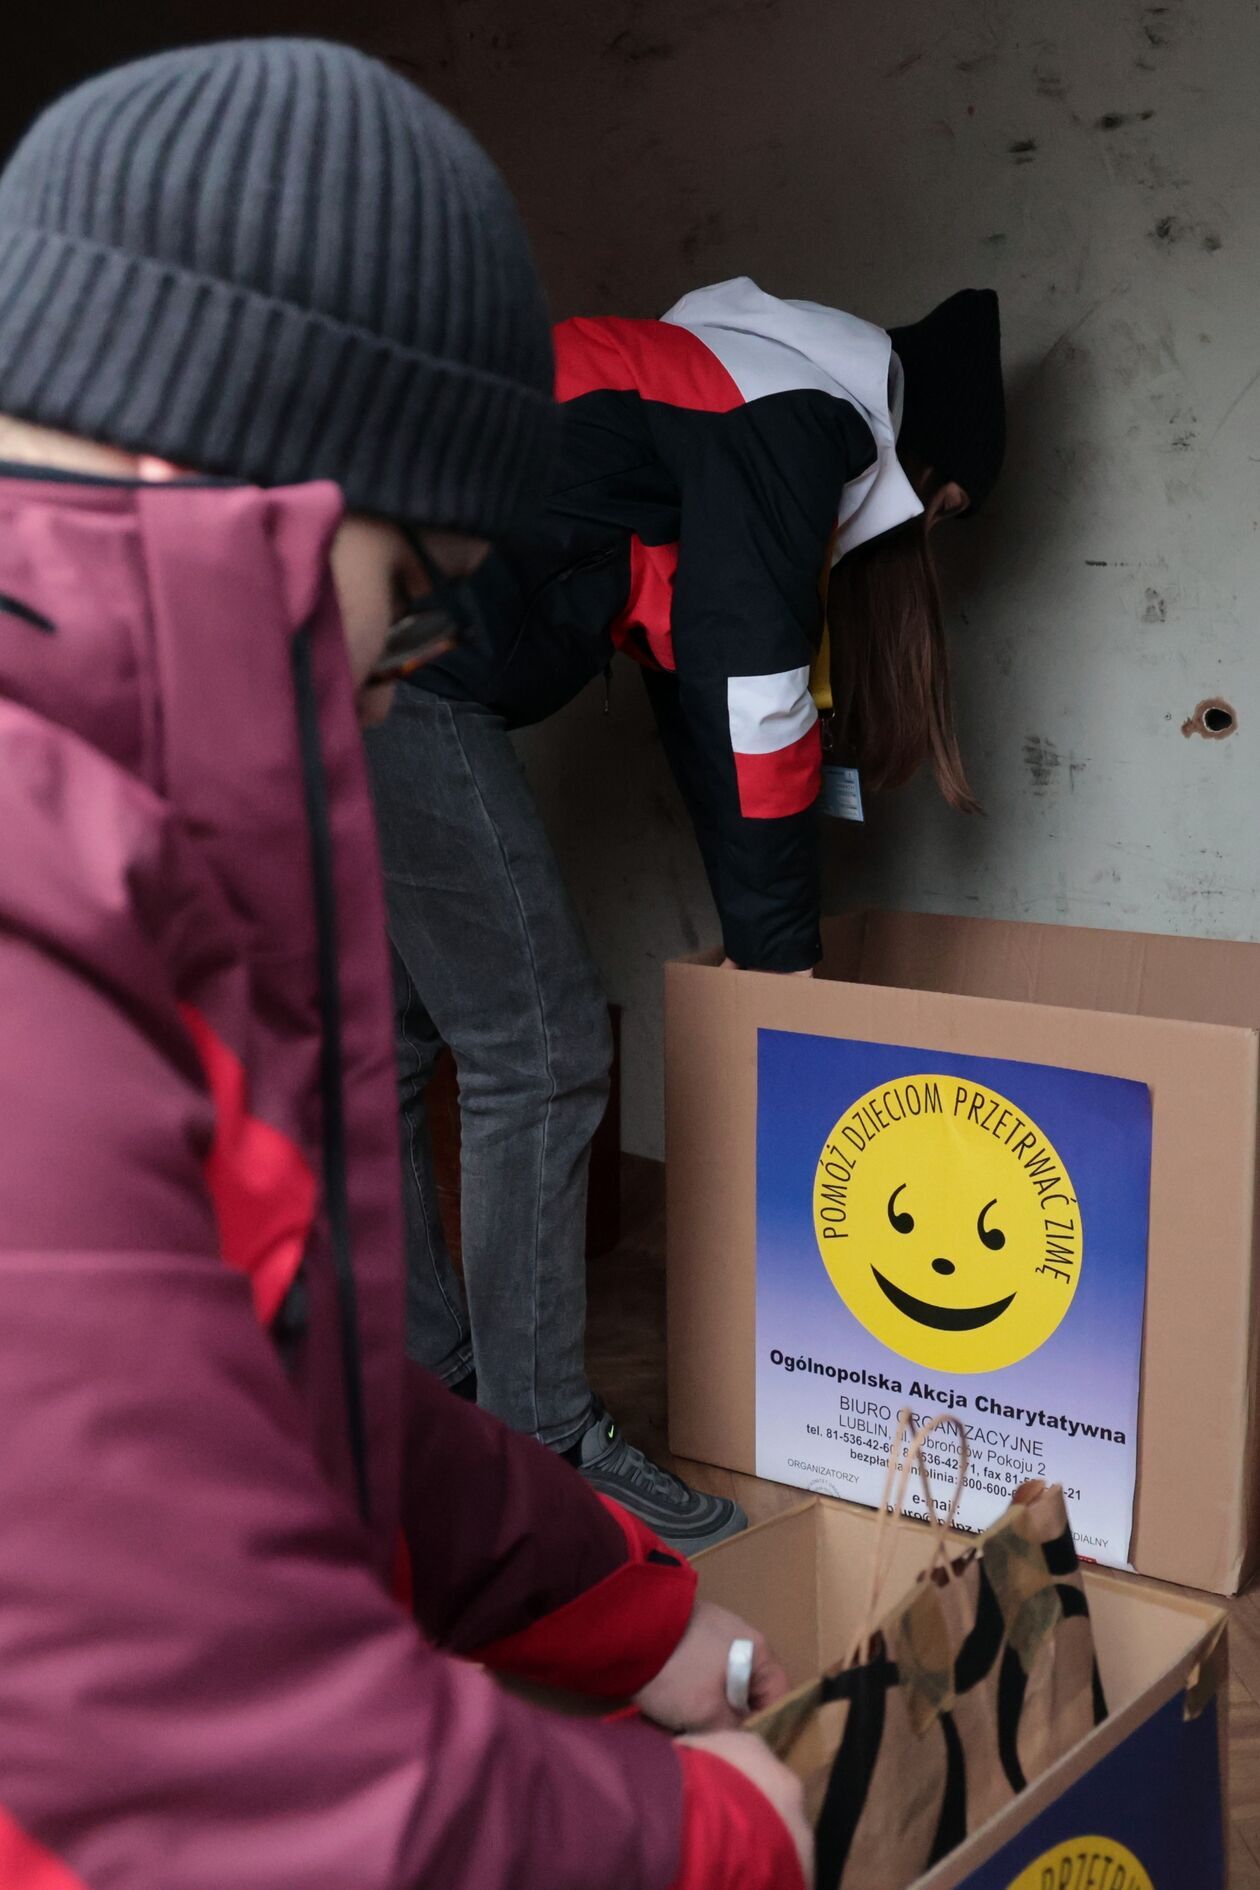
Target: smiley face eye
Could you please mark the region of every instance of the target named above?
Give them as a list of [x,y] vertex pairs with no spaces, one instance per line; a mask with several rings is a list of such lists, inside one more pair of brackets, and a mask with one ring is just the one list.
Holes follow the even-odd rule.
[[907,1184],[901,1184],[890,1197],[887,1210],[889,1221],[894,1231],[906,1236],[915,1230],[915,1221],[907,1211],[896,1212],[896,1201],[904,1191]]
[[1006,1235],[997,1228],[986,1227],[986,1217],[997,1204],[996,1198],[983,1208],[978,1218],[977,1229],[981,1241],[989,1251],[999,1252],[1006,1246]]

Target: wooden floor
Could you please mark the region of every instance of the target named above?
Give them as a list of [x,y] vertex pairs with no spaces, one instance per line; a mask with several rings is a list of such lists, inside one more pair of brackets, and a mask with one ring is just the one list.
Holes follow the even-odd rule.
[[[701,1487],[737,1498],[754,1522],[763,1521],[800,1500],[801,1492],[752,1477],[671,1459],[667,1447],[664,1347],[664,1244],[663,1171],[658,1163],[625,1159],[623,1236],[615,1252],[591,1265],[588,1356],[592,1380],[633,1442]],[[1230,1777],[1232,1890],[1260,1890],[1260,1591],[1259,1587],[1231,1605]]]

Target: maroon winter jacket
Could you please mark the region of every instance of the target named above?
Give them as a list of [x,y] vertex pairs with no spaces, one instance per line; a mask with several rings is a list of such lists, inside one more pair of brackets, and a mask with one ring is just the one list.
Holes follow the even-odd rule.
[[[547,1452],[511,1435],[404,1362],[394,1087],[381,894],[345,653],[326,561],[341,502],[330,486],[275,493],[205,484],[139,485],[14,473],[0,475],[0,1086],[0,1885],[9,1890],[686,1890],[800,1884],[781,1823],[740,1776],[640,1725],[559,1720],[506,1695],[475,1661],[610,1697],[636,1692],[676,1646],[692,1606],[692,1572]],[[414,1619],[397,1598],[402,1541]]]

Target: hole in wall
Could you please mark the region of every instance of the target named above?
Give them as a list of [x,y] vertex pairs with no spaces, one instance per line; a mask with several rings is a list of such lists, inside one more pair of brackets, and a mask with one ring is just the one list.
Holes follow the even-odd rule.
[[1221,698],[1213,698],[1201,702],[1190,717],[1182,724],[1182,734],[1188,738],[1196,735],[1209,740],[1221,740],[1234,733],[1238,725],[1236,712],[1230,703]]

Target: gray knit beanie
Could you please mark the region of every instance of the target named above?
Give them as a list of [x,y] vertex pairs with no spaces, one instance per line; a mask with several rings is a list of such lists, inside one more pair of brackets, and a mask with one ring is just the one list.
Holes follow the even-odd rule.
[[99,76],[63,97],[37,120],[0,176],[0,412],[202,471],[269,486],[322,478],[337,482],[352,510],[491,537],[517,521],[545,480],[556,427],[548,317],[525,235],[503,180],[469,134],[425,94],[378,62],[345,47],[309,40],[258,39],[166,53]]

